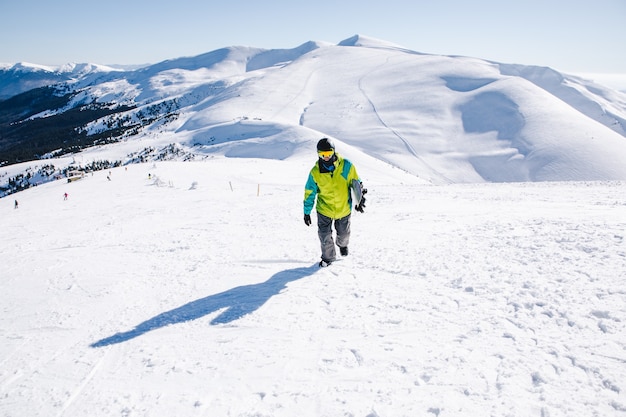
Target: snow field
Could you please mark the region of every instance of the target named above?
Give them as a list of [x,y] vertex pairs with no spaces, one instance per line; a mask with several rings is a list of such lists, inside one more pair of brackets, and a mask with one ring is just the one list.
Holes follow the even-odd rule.
[[387,177],[370,176],[369,164],[356,165],[369,190],[366,214],[353,213],[350,256],[325,269],[318,269],[319,249],[315,224],[308,228],[302,222],[301,199],[310,162],[216,158],[198,163],[152,163],[100,172],[70,185],[59,181],[18,193],[21,208],[14,210],[12,199],[0,199],[3,265],[0,280],[0,416],[155,416],[159,415],[284,416],[438,416],[469,415],[522,416],[621,415],[624,411],[626,295],[623,286],[626,263],[626,184],[617,182],[489,184],[432,186],[409,181],[399,170]]

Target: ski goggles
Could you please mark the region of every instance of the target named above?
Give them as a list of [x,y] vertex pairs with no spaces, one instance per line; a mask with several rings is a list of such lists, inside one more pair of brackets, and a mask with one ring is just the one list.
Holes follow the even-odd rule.
[[318,153],[319,157],[324,158],[329,158],[333,156],[334,152],[333,150],[329,150],[327,151],[318,151]]

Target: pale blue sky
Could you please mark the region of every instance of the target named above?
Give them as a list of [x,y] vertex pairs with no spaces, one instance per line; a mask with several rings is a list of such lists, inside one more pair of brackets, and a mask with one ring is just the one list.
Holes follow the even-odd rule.
[[168,59],[196,55],[227,46],[241,45],[270,49],[295,47],[309,40],[337,43],[356,34],[382,39],[424,53],[471,56],[500,62],[547,66],[565,72],[626,73],[626,57],[624,45],[626,38],[626,0],[499,0],[401,0],[363,1],[232,0],[106,0],[0,0],[0,63],[28,62],[46,65],[58,65],[67,63],[130,64],[154,63]]

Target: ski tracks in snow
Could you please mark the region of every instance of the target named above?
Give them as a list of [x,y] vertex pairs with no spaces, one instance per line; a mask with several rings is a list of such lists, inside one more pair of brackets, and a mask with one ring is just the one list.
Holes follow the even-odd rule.
[[78,386],[70,393],[69,397],[63,404],[60,408],[60,411],[56,415],[58,417],[62,417],[68,409],[80,395],[88,384],[89,384],[101,367],[105,359],[106,353],[105,351],[99,359],[97,359],[95,363],[87,374],[80,382]]
[[[358,79],[358,89],[362,95],[367,101],[377,119],[384,128],[388,130],[403,144],[409,155],[416,159],[420,164],[428,169],[431,174],[439,177],[446,183],[452,183],[452,181],[444,175],[436,170],[421,157],[419,153],[407,139],[389,124],[384,119],[371,96],[367,92],[364,86],[364,80],[378,70],[374,69],[369,73]],[[384,68],[390,66],[388,57],[383,65],[382,63],[379,68]],[[381,160],[385,160],[384,156],[378,156]]]
[[[358,79],[358,88],[361,93],[365,98],[369,104],[373,112],[376,116],[379,122],[404,144],[405,147],[409,154],[421,161],[421,157],[419,155],[410,143],[401,135],[394,129],[385,122],[377,108],[374,102],[364,89],[363,84],[365,76]],[[388,58],[387,61],[380,67],[385,67],[388,63]],[[370,73],[368,76],[372,74]]]

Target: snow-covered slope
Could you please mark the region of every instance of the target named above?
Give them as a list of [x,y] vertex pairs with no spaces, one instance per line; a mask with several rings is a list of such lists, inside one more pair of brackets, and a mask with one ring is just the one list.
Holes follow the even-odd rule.
[[[297,152],[308,151],[313,141],[326,135],[434,184],[523,181],[616,180],[626,179],[625,94],[550,69],[497,63],[469,57],[427,55],[386,42],[358,35],[335,44],[309,42],[292,49],[270,50],[248,47],[228,47],[195,57],[174,59],[134,71],[94,73],[74,81],[70,86],[80,92],[68,106],[95,104],[130,106],[130,110],[98,119],[83,127],[87,132],[100,133],[126,125],[132,133],[121,137],[122,142],[79,154],[74,160],[86,161],[101,154],[125,163],[147,148],[162,149],[176,143],[186,158],[202,159],[215,154],[284,159]],[[24,171],[24,165],[7,168],[5,179]],[[45,111],[36,117],[48,117],[53,113]],[[50,160],[57,167],[66,162]]]
[[[77,182],[56,181],[18,193],[19,209],[13,209],[13,198],[0,199],[0,254],[0,416],[262,416],[266,417],[405,416],[619,416],[625,412],[626,295],[623,286],[626,267],[626,183],[614,182],[426,185],[413,175],[386,165],[340,142],[339,151],[353,160],[369,191],[366,212],[353,214],[350,256],[325,269],[318,269],[319,247],[316,226],[306,227],[302,220],[302,198],[307,172],[315,160],[314,142],[289,149],[275,141],[268,158],[227,158],[216,155],[203,161],[146,163],[97,172]],[[266,146],[262,138],[240,140],[250,146]]]

